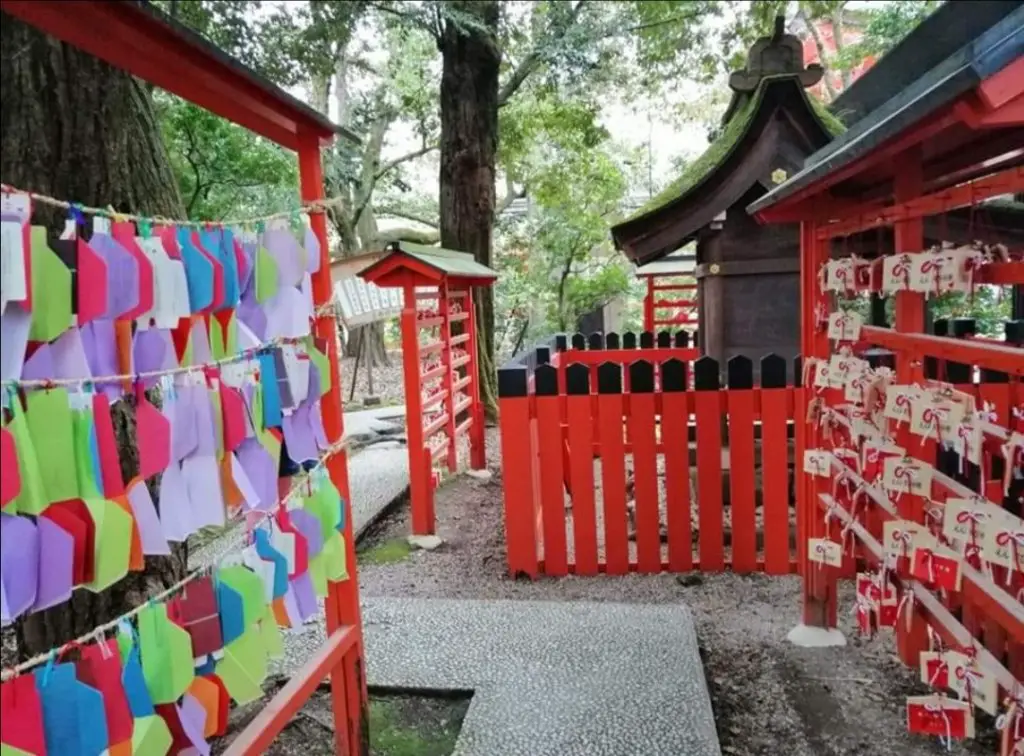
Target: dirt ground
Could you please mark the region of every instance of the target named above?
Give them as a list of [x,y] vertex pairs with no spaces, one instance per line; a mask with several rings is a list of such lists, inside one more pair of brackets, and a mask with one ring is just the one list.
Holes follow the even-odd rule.
[[[388,356],[391,364],[374,366],[373,370],[374,396],[380,400],[379,405],[391,405],[403,403],[404,389],[402,367],[402,354],[400,350],[388,350]],[[355,410],[368,394],[368,381],[364,362],[360,360],[359,370],[355,377],[355,392],[353,401],[349,401],[356,359],[346,357],[341,360],[341,373],[344,404],[347,410]]]
[[[489,432],[488,454],[495,477],[487,483],[460,476],[437,492],[438,533],[446,543],[435,552],[413,552],[403,561],[366,559],[360,563],[359,578],[362,595],[478,599],[582,600],[649,603],[684,602],[694,613],[723,752],[732,756],[763,756],[783,748],[787,756],[921,756],[948,752],[936,739],[909,735],[905,730],[905,696],[928,692],[913,670],[906,669],[895,656],[895,644],[888,630],[872,640],[859,638],[853,625],[851,585],[842,586],[840,625],[848,640],[846,648],[807,650],[788,645],[784,636],[799,620],[800,584],[798,577],[772,578],[761,575],[705,574],[514,580],[505,574],[500,482],[494,433]],[[408,510],[403,507],[368,535],[361,548],[365,553],[409,534]],[[979,713],[977,741],[952,747],[952,754],[994,754],[997,749],[991,719]]]

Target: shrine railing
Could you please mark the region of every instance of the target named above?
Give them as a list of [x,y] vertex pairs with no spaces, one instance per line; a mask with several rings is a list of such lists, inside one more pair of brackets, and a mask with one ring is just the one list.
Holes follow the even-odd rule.
[[[761,360],[761,384],[755,387],[751,359],[733,357],[727,366],[728,388],[720,385],[720,364],[688,348],[652,347],[645,349],[568,350],[553,356],[542,355],[536,368],[507,368],[498,372],[505,515],[509,572],[528,576],[702,570],[789,574],[796,569],[796,525],[792,494],[791,447],[800,372],[798,361],[787,383],[787,361],[773,354]],[[643,336],[644,344],[660,341]]]

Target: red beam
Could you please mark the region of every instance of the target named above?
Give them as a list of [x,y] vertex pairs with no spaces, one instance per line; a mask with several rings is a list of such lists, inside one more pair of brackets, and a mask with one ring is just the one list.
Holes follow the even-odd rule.
[[136,3],[94,0],[1,0],[0,10],[52,36],[129,73],[192,102],[290,149],[297,149],[300,133],[315,134],[321,142],[329,142],[334,134],[329,127],[284,98],[284,93],[257,81],[252,74],[225,56],[219,55],[197,40],[191,40]]
[[982,83],[978,88],[978,93],[989,109],[996,110],[1024,93],[1024,57],[1019,57],[1014,61]]
[[862,342],[875,344],[917,358],[928,356],[950,361],[973,365],[1018,376],[1024,375],[1024,349],[999,343],[962,340],[922,334],[902,333],[890,329],[864,325],[862,329]]
[[990,263],[980,268],[976,275],[976,282],[993,285],[1024,285],[1024,264],[1017,262],[1007,262],[1005,263]]
[[330,635],[316,653],[291,679],[255,717],[242,733],[238,735],[225,752],[225,756],[258,756],[265,753],[276,737],[305,704],[324,678],[340,665],[346,653],[355,646],[358,635],[357,629],[353,625],[340,628]]
[[851,234],[856,232],[932,215],[941,214],[960,207],[973,205],[981,200],[996,196],[1024,191],[1024,167],[1015,167],[969,183],[947,189],[884,208],[843,221],[823,226],[817,231],[817,239],[823,240]]

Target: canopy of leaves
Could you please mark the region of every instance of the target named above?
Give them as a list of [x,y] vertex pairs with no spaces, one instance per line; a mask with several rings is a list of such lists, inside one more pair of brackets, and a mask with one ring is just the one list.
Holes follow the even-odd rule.
[[296,161],[293,154],[192,104],[171,96],[160,94],[156,98],[158,116],[173,168],[189,217],[195,219],[217,219],[246,217],[293,208],[298,202]]

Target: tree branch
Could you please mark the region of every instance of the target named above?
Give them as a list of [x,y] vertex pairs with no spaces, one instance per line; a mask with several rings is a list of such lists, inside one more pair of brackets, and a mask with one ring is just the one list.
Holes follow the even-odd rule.
[[435,229],[439,227],[439,222],[435,220],[404,210],[391,208],[381,208],[376,210],[379,217],[393,217],[411,221],[425,225]]
[[386,2],[369,2],[368,7],[373,8],[387,14],[392,15],[427,32],[440,44],[441,38],[438,30],[435,24],[427,20],[421,13],[408,13],[398,9],[390,3]]
[[503,107],[520,88],[529,76],[541,65],[543,58],[543,51],[545,47],[564,38],[568,31],[576,22],[587,0],[580,0],[571,12],[565,24],[556,29],[551,30],[526,56],[513,71],[509,78],[499,90],[498,107]]
[[497,204],[494,213],[494,217],[496,218],[503,214],[513,203],[515,200],[526,196],[525,188],[520,191],[515,188],[512,178],[506,173],[506,191],[505,195]]
[[797,11],[797,17],[801,19],[806,25],[813,40],[817,51],[819,60],[825,70],[822,80],[829,95],[829,100],[834,101],[838,94],[830,80],[831,68],[823,38],[812,20],[802,7]]
[[426,155],[435,150],[439,149],[439,145],[433,144],[431,145],[425,145],[418,149],[387,162],[373,175],[374,183],[392,170],[404,163]]
[[185,153],[185,158],[192,170],[195,181],[195,186],[191,197],[186,207],[186,217],[190,217],[195,205],[204,189],[201,179],[199,167],[194,158],[194,154],[198,151],[194,135],[186,122],[182,124],[189,143],[188,149]]
[[388,115],[380,114],[371,124],[363,153],[362,164],[353,208],[352,225],[357,225],[362,214],[369,204],[375,187],[380,155],[383,145],[384,137],[392,119]]

